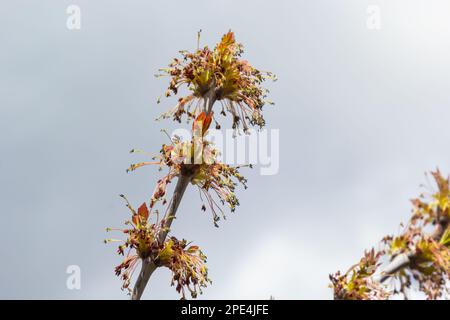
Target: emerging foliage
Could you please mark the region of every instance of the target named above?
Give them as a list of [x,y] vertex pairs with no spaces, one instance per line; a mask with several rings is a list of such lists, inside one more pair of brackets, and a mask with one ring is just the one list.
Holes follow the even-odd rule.
[[[408,289],[416,287],[426,295],[428,299],[437,299],[448,294],[448,282],[450,278],[450,187],[449,178],[444,178],[438,169],[431,173],[437,188],[430,194],[423,194],[412,200],[413,208],[413,215],[401,234],[397,236],[386,236],[382,241],[380,250],[376,252],[372,249],[360,262],[343,275],[339,272],[330,276],[336,299],[385,299],[394,294],[400,294],[407,298]],[[404,263],[397,266],[389,273],[379,270],[381,265],[379,261],[382,256],[391,263],[387,265],[387,269],[398,260],[403,259]],[[379,279],[393,279],[391,286],[376,283],[375,271],[379,271]]]
[[371,278],[380,264],[379,259],[382,254],[373,249],[369,251],[366,251],[364,256],[359,263],[351,267],[345,274],[341,274],[339,270],[335,275],[330,275],[330,278],[334,291],[335,298],[339,299],[354,300],[375,300],[386,299],[389,295],[384,288]]

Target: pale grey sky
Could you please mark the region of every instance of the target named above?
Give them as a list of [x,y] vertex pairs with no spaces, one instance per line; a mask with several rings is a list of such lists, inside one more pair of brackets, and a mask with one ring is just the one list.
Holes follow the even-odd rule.
[[[127,299],[112,269],[120,262],[114,246],[102,244],[105,227],[122,225],[128,214],[117,194],[124,193],[136,205],[149,197],[160,174],[155,168],[126,175],[125,168],[140,158],[127,153],[134,147],[156,152],[166,140],[159,130],[176,128],[171,122],[155,122],[154,118],[173,104],[174,100],[164,100],[159,106],[154,103],[168,83],[152,76],[181,50],[195,48],[197,30],[202,29],[202,44],[214,45],[230,27],[246,48],[245,58],[256,66],[277,73],[279,81],[270,86],[276,106],[266,108],[267,128],[280,129],[280,170],[278,175],[260,176],[257,170],[248,171],[249,189],[238,189],[241,206],[215,229],[209,216],[201,211],[197,191],[192,188],[188,190],[174,225],[174,234],[194,241],[206,252],[213,285],[206,289],[202,298],[245,298],[330,299],[333,295],[328,287],[328,274],[348,267],[359,259],[364,249],[376,244],[385,234],[397,232],[399,222],[408,219],[410,211],[409,199],[419,194],[425,171],[439,166],[443,172],[450,172],[449,124],[450,114],[450,5],[448,1],[397,0],[299,1],[114,1],[110,0],[34,1],[2,1],[0,8],[0,149],[0,193],[2,208],[0,298]],[[158,270],[143,298],[178,298],[168,271]],[[65,267],[74,264],[81,267],[81,290],[67,290]],[[66,29],[66,7],[72,4],[81,7],[81,30]],[[366,27],[367,5],[380,5],[382,29],[375,31]]]

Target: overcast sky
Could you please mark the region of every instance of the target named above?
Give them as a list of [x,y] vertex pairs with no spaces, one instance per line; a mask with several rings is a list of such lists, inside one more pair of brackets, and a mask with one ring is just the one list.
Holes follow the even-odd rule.
[[[173,226],[174,235],[192,240],[205,250],[213,283],[200,298],[226,298],[331,299],[332,293],[328,286],[328,274],[356,263],[364,250],[375,244],[386,234],[395,233],[400,222],[407,220],[410,213],[409,199],[421,193],[419,185],[425,181],[424,173],[439,166],[446,173],[450,171],[450,71],[450,4],[447,0],[421,1],[404,0],[292,1],[119,1],[107,0],[38,1],[10,0],[0,4],[0,190],[1,208],[0,257],[0,298],[127,299],[114,272],[114,266],[121,263],[115,245],[104,245],[105,227],[120,227],[129,214],[118,195],[124,192],[136,206],[148,198],[161,174],[153,167],[129,174],[124,171],[129,164],[143,159],[127,152],[135,147],[157,153],[166,138],[159,129],[177,127],[169,121],[155,122],[156,117],[174,104],[175,99],[155,103],[167,85],[166,80],[152,77],[159,67],[165,67],[178,50],[196,48],[196,31],[203,29],[201,43],[213,45],[231,28],[245,47],[245,58],[258,68],[275,72],[280,80],[270,85],[271,98],[277,105],[264,109],[268,129],[280,129],[280,167],[277,175],[260,176],[258,168],[243,171],[249,178],[249,188],[237,190],[242,205],[215,229],[209,214],[202,213],[197,191],[191,187],[186,193]],[[159,269],[152,278],[143,299],[175,299],[179,296],[170,284],[170,272]],[[70,30],[66,28],[67,6],[77,4],[81,10],[81,30]],[[81,267],[81,290],[68,290],[66,269],[70,264]],[[368,5],[379,5],[382,29],[374,30],[367,28]]]

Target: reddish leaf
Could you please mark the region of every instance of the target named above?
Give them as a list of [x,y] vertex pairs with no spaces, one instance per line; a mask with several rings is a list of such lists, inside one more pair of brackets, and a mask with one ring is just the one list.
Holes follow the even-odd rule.
[[149,211],[145,202],[138,208],[138,215],[143,218],[143,221],[145,221],[147,220],[149,215]]

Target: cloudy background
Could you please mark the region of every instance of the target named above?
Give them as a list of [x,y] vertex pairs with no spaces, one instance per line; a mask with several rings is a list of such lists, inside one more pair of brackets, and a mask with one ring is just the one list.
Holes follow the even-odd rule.
[[[120,261],[114,246],[102,244],[107,226],[120,226],[129,214],[118,195],[124,192],[135,205],[148,198],[160,173],[153,167],[132,174],[125,174],[126,166],[143,158],[127,152],[134,147],[157,152],[165,139],[159,129],[176,127],[169,121],[155,123],[154,118],[176,101],[167,99],[157,106],[155,102],[168,83],[153,77],[157,69],[166,65],[178,50],[195,48],[197,30],[203,29],[201,43],[213,45],[230,27],[246,48],[245,58],[258,67],[276,72],[280,80],[270,86],[276,106],[266,108],[267,127],[280,130],[280,169],[277,175],[261,176],[258,169],[248,170],[249,190],[238,190],[241,206],[215,229],[209,215],[201,212],[197,191],[190,187],[181,205],[173,230],[176,235],[195,241],[206,253],[213,283],[201,298],[235,298],[330,299],[333,295],[328,287],[328,274],[348,267],[357,261],[363,252],[386,234],[397,232],[400,221],[406,221],[410,212],[409,199],[419,194],[425,171],[439,167],[445,172],[450,172],[450,108],[450,4],[447,0],[347,1],[181,1],[45,0],[37,1],[9,0],[0,4],[0,192],[1,208],[0,257],[0,298],[128,299],[112,270]],[[169,285],[170,273],[158,269],[144,295],[145,299],[176,299],[179,295]],[[81,7],[81,30],[68,30],[66,9],[71,3]],[[70,264],[81,267],[81,290],[68,290],[66,269]],[[378,5],[381,10],[381,30],[369,30],[366,25],[368,5]]]

